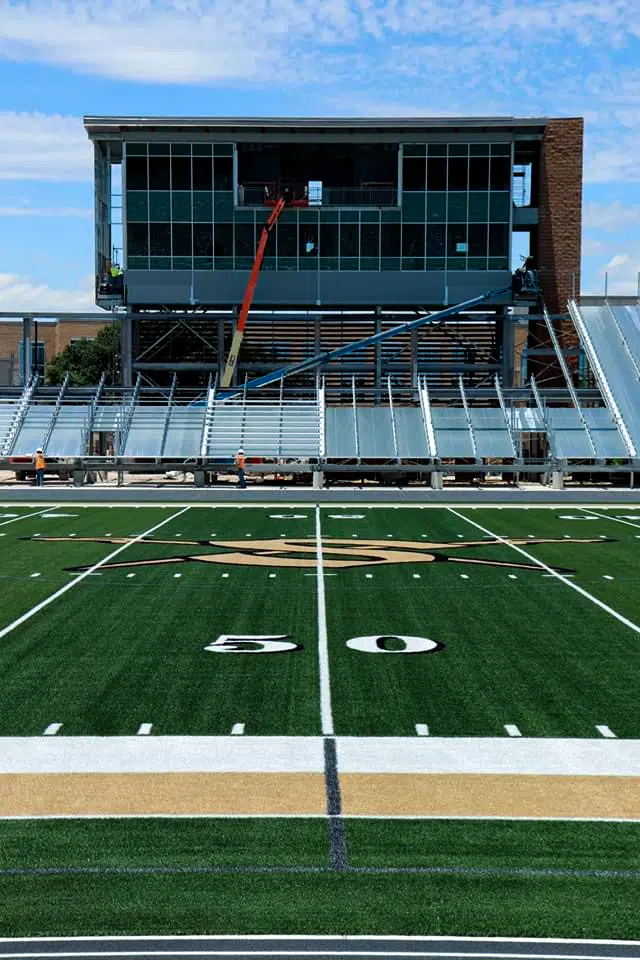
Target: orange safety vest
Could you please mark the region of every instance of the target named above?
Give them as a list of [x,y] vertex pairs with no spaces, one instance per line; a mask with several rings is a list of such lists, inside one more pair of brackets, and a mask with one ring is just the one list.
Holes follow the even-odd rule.
[[238,468],[244,470],[245,468],[245,459],[246,459],[244,455],[237,455],[236,458],[236,464]]
[[35,466],[37,470],[44,469],[46,468],[46,460],[42,454],[36,454],[35,459]]

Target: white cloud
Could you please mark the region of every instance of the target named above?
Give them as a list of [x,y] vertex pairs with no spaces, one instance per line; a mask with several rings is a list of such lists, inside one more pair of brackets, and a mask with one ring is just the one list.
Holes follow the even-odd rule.
[[588,202],[584,204],[583,213],[583,225],[585,229],[594,229],[619,232],[627,225],[640,222],[640,205],[632,204],[623,204],[620,200],[607,204],[596,202]]
[[38,208],[26,206],[0,206],[0,217],[14,217],[63,218],[76,218],[87,219],[93,216],[93,211],[90,209],[69,207],[49,208]]
[[0,180],[77,181],[86,181],[92,178],[91,146],[79,118],[38,113],[19,113],[6,111],[0,113]]
[[82,286],[74,290],[67,290],[51,287],[47,284],[35,282],[32,278],[16,274],[0,273],[0,311],[16,311],[17,315],[21,310],[50,311],[53,316],[56,311],[63,312],[81,311],[101,313],[95,305],[94,298],[93,278],[88,279]]

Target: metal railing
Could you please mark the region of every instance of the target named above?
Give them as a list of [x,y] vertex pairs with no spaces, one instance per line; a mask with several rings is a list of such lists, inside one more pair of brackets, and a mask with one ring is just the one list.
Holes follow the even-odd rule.
[[[311,208],[344,206],[349,207],[382,207],[397,206],[399,201],[397,188],[391,183],[363,184],[360,188],[340,187],[324,187],[319,191],[307,190],[307,185],[297,184],[291,188],[291,197],[294,204]],[[238,206],[254,207],[272,203],[279,193],[279,188],[276,182],[241,184],[237,192]]]

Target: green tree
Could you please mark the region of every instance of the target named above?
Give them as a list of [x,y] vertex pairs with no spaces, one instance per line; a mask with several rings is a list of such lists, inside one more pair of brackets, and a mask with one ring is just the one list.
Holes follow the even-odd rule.
[[70,384],[74,386],[86,386],[98,384],[103,372],[105,373],[105,384],[112,385],[120,382],[120,324],[112,323],[99,331],[94,340],[83,340],[70,344],[53,358],[46,366],[45,379],[47,385],[57,385],[62,383],[66,372],[70,375]]

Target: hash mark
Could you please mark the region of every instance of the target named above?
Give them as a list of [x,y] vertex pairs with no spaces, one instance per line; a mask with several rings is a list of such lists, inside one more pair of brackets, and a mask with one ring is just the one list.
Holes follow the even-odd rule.
[[370,573],[366,573],[365,576],[365,578],[369,579],[373,578],[373,575]]
[[41,574],[40,572],[36,572],[32,574],[31,573],[31,578],[36,578],[41,576]]
[[415,726],[416,735],[421,736],[429,736],[429,729],[427,724],[418,723]]
[[606,725],[596,725],[596,728],[603,738],[617,738],[610,728]]
[[132,578],[135,577],[136,574],[134,573],[129,573],[125,576],[128,578]]
[[231,730],[231,735],[243,735],[245,731],[245,723],[234,723]]
[[518,579],[517,575],[511,574],[509,574],[508,577],[513,580],[517,580]]
[[469,578],[469,576],[465,574],[460,574],[460,577],[463,579],[468,580]]
[[229,573],[223,573],[222,576],[222,578],[227,578],[229,577]]
[[61,728],[63,723],[53,723],[49,725],[44,731],[42,736],[52,736],[56,735]]
[[182,574],[180,573],[176,573],[172,576],[174,576],[174,578],[181,578],[182,576]]
[[517,725],[513,724],[505,724],[504,728],[510,737],[521,737],[522,735]]
[[603,575],[603,578],[607,580],[613,580],[614,578],[612,576],[608,575]]
[[421,577],[421,575],[417,573],[415,573],[411,576],[415,579],[420,579]]
[[151,735],[152,723],[142,723],[137,731],[136,735],[141,736]]
[[269,578],[275,578],[276,576],[276,574],[274,573],[269,573]]

